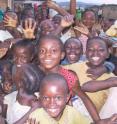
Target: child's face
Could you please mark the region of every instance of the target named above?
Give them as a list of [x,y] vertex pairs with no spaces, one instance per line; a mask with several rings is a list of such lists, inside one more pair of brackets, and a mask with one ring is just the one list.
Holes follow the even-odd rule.
[[46,72],[46,70],[50,71],[55,70],[58,66],[61,60],[61,58],[62,60],[64,56],[64,52],[62,52],[60,44],[55,40],[49,39],[45,39],[42,41],[41,42],[39,46],[38,58],[41,66]]
[[76,40],[78,39],[72,39],[66,44],[65,49],[66,53],[66,57],[70,64],[77,62],[78,62],[79,58],[80,60],[80,56],[82,53],[82,48],[81,43]]
[[54,25],[52,21],[48,20],[44,21],[44,22],[41,26],[41,34],[43,35],[47,35],[53,31],[54,29]]
[[88,29],[92,28],[92,27],[95,23],[95,14],[93,12],[89,11],[88,11],[84,14],[83,19],[83,23],[86,27],[87,26]]
[[40,91],[40,98],[42,106],[49,115],[53,118],[57,120],[59,120],[60,119],[64,109],[69,98],[67,92],[65,90],[64,86],[59,84],[59,81],[56,80],[56,84],[50,84],[50,83],[45,85],[45,87],[44,85]]
[[108,54],[108,50],[106,44],[105,45],[104,41],[97,39],[96,38],[94,42],[94,40],[88,42],[91,42],[87,44],[87,53],[86,51],[87,57],[91,65],[95,66],[99,66],[104,63],[105,59],[107,58],[109,53]]
[[14,63],[18,65],[29,63],[31,61],[32,57],[28,49],[29,48],[18,47],[16,49],[15,47],[14,54]]
[[54,23],[56,28],[59,26],[62,18],[60,15],[55,15],[52,20]]

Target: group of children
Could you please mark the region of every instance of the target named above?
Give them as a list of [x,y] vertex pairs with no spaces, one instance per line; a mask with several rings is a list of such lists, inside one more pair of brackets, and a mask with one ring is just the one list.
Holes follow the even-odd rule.
[[[2,39],[0,45],[1,62],[0,63],[0,82],[1,80],[0,89],[0,124],[107,124],[117,124],[116,95],[117,78],[113,73],[116,65],[110,62],[107,62],[106,59],[109,58],[111,45],[110,41],[106,38],[100,36],[102,29],[101,24],[96,24],[96,15],[92,10],[88,10],[84,12],[81,22],[73,19],[73,15],[71,15],[65,10],[55,3],[51,1],[47,1],[46,4],[49,7],[57,11],[62,15],[57,15],[51,19],[36,18],[40,13],[36,12],[36,16],[31,8],[25,9],[21,15],[20,23],[18,20],[17,15],[10,11],[5,14],[1,31],[3,34],[0,39]],[[71,13],[74,14],[73,9],[71,5]],[[75,5],[75,2],[72,0],[70,3]],[[3,48],[8,48],[5,52]],[[6,37],[9,33],[9,35],[6,39]]]

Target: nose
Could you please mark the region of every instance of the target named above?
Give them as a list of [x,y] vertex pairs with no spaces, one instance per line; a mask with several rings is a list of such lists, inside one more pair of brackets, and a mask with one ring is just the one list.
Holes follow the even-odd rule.
[[51,52],[49,51],[46,52],[46,57],[47,57],[51,56]]
[[53,106],[55,105],[55,100],[56,99],[52,98],[50,100],[50,105]]
[[98,54],[97,50],[96,49],[93,53],[94,56],[97,56]]

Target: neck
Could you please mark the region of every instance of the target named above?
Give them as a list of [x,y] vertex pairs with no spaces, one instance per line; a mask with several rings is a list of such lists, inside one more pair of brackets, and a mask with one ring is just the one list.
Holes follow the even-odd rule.
[[39,65],[39,68],[44,72],[46,73],[44,74],[53,73],[59,73],[60,66],[59,65],[53,68],[49,69],[43,68],[43,67]]

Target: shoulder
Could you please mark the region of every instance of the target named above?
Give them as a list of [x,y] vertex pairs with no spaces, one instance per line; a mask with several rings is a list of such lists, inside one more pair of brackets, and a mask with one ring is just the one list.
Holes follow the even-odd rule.
[[90,124],[90,120],[84,116],[74,108],[75,107],[69,106],[67,104],[66,108],[68,112],[68,118],[70,118],[73,122],[75,124],[79,124],[77,123],[82,124]]

